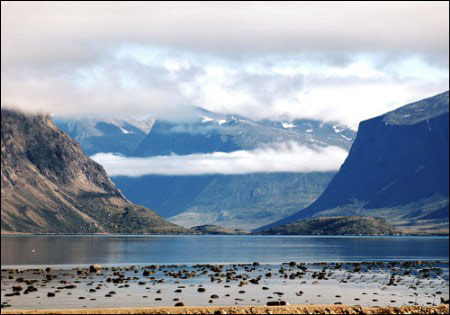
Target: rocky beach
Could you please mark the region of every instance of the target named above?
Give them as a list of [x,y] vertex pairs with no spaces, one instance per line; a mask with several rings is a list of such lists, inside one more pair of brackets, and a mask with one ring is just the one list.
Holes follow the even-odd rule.
[[258,263],[221,265],[211,264],[183,265],[144,265],[110,266],[95,265],[72,268],[49,267],[26,269],[1,269],[1,289],[2,313],[40,311],[65,312],[72,309],[100,313],[110,312],[135,314],[152,312],[161,314],[180,309],[180,313],[214,313],[226,306],[226,313],[267,313],[268,309],[273,313],[300,312],[299,306],[308,312],[319,305],[323,306],[323,312],[351,313],[359,309],[366,313],[377,313],[380,309],[388,307],[407,312],[417,312],[448,313],[449,284],[448,263],[442,261],[331,263],[298,263],[293,261],[281,264],[262,264]]

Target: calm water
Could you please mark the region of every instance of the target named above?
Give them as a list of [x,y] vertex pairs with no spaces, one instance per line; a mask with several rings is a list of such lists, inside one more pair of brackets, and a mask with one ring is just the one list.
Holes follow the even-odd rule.
[[311,262],[416,260],[449,260],[449,237],[331,237],[291,236],[100,236],[9,236],[1,235],[1,267],[47,265],[84,265],[94,263],[109,265],[154,264],[236,263],[250,263],[256,261],[263,263],[279,263],[288,261]]

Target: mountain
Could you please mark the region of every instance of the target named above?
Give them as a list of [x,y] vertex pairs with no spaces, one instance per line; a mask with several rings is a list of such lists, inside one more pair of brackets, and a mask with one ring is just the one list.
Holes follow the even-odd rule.
[[27,115],[13,110],[1,109],[1,232],[53,233],[191,233],[190,231],[166,221],[153,211],[129,202],[116,187],[101,166],[85,156],[79,144],[55,126],[49,116],[41,115]]
[[200,125],[186,124],[177,124],[161,121],[156,121],[151,131],[139,144],[133,152],[132,156],[154,156],[175,154],[180,155],[185,155],[195,153],[230,152],[241,148],[230,136],[221,134],[219,130]]
[[[82,148],[90,155],[101,152],[116,152],[128,157],[146,157],[175,154],[182,155],[197,153],[230,152],[237,150],[251,150],[267,145],[292,142],[310,147],[336,145],[348,150],[356,134],[352,129],[341,125],[311,120],[277,121],[264,120],[256,121],[241,116],[219,114],[197,108],[197,117],[187,122],[174,122],[146,119],[86,117],[82,118],[54,118],[56,124],[81,144]],[[175,176],[150,175],[138,177],[119,176],[111,178],[121,191],[133,202],[155,209],[164,217],[175,223],[188,227],[201,224],[215,224],[230,228],[250,229],[269,223],[291,214],[314,201],[325,188],[335,172],[319,173],[278,173],[231,175]],[[147,122],[145,135],[139,132],[125,133],[118,127],[131,131],[126,123],[137,127],[142,126],[142,122]]]
[[229,228],[253,229],[293,213],[300,207],[305,207],[314,201],[323,191],[334,175],[334,172],[312,173],[264,173],[233,175],[176,176],[144,176],[135,178],[123,177],[113,177],[114,182],[128,198],[139,204],[148,205],[158,210],[161,215],[167,218],[172,222],[187,227],[212,223]]
[[141,119],[134,118],[118,119],[107,117],[95,117],[80,117],[76,118],[58,117],[51,117],[58,127],[82,145],[84,152],[88,155],[92,155],[99,152],[110,152],[119,153],[125,155],[131,155],[139,144],[153,127],[154,121],[153,117],[145,117]]
[[397,227],[409,231],[444,231],[448,233],[449,145],[449,101],[447,92],[402,107],[386,114],[361,122],[357,135],[346,160],[336,175],[318,199],[309,206],[283,219],[257,229],[263,231],[301,219],[319,216],[349,216],[358,215],[384,217]]
[[176,154],[183,155],[198,153],[227,152],[238,150],[251,150],[266,145],[283,142],[293,142],[308,146],[325,146],[334,145],[349,149],[356,133],[346,126],[311,120],[295,120],[290,122],[265,120],[259,121],[252,120],[242,116],[217,114],[199,108],[197,119],[189,122],[170,122],[156,120],[152,129],[136,148],[132,155],[141,157]]
[[[215,224],[229,228],[251,229],[284,217],[313,202],[325,188],[335,172],[314,173],[278,173],[226,175],[180,176],[165,176],[149,175],[136,178],[121,176],[111,178],[124,194],[134,202],[157,209],[161,215],[174,223],[189,227],[206,224]],[[199,109],[197,119],[189,122],[178,122],[156,121],[151,130],[130,156],[146,157],[175,154],[182,155],[197,153],[230,152],[237,150],[253,150],[262,146],[293,142],[305,146],[325,146],[334,145],[349,149],[356,133],[349,128],[341,125],[309,120],[279,121],[255,121],[242,116],[218,114]]]
[[341,216],[337,217],[321,217],[298,220],[291,223],[275,227],[261,232],[260,234],[302,235],[392,235],[399,234],[399,232],[383,218],[370,217],[366,216]]

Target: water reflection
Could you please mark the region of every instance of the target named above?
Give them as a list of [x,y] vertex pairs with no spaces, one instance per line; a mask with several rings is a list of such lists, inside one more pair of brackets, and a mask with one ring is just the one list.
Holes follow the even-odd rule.
[[307,262],[327,261],[420,260],[448,260],[449,253],[448,249],[449,241],[448,237],[318,237],[296,236],[37,236],[23,235],[19,236],[1,235],[1,266],[14,265],[82,265],[97,263],[114,265],[135,264],[182,264],[209,263],[249,263],[256,261],[263,263],[279,263],[293,260]]

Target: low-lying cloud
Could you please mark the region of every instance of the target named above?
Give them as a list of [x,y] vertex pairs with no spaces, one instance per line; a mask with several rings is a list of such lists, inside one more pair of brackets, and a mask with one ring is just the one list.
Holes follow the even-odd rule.
[[176,155],[148,157],[143,158],[137,157],[126,157],[110,153],[98,153],[91,157],[95,161],[103,166],[110,176],[124,176],[135,177],[147,175],[176,175],[237,174],[283,172],[322,172],[338,170],[348,154],[344,149],[334,146],[312,148],[292,143],[288,143],[270,147],[261,148],[250,151],[241,150],[228,153],[222,152],[217,152],[205,154]]

